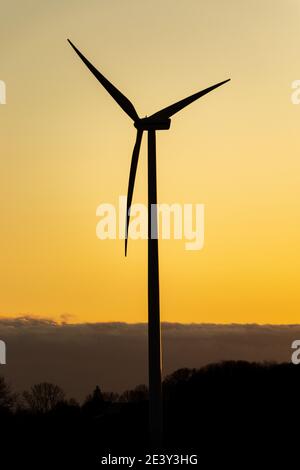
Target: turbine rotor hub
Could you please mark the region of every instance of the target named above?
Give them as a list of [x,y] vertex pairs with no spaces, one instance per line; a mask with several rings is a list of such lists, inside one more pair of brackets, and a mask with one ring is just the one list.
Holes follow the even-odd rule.
[[145,117],[134,122],[134,126],[138,129],[145,131],[154,130],[167,130],[169,129],[171,124],[171,120],[170,118],[162,119],[153,119],[150,117]]

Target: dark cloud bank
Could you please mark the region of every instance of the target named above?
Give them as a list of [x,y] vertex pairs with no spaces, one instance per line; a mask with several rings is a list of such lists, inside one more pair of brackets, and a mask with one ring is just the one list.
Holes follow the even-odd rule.
[[[29,318],[18,318],[12,320],[0,319],[0,338],[7,343],[7,365],[0,366],[0,375],[5,376],[15,390],[21,391],[40,381],[50,381],[58,384],[70,395],[82,400],[98,383],[104,391],[122,391],[141,383],[147,383],[147,324],[106,323],[86,324],[58,324],[54,322]],[[245,325],[185,324],[163,323],[162,334],[164,350],[164,376],[181,367],[198,368],[209,363],[226,360],[273,361],[290,361],[292,340],[300,339],[300,325],[271,326]]]

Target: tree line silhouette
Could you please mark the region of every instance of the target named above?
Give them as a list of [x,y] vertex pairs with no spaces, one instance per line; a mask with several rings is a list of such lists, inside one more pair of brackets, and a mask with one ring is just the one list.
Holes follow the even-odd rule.
[[[164,452],[175,453],[197,453],[203,461],[209,459],[210,464],[218,460],[234,462],[242,452],[247,461],[258,459],[261,464],[264,458],[268,465],[275,457],[278,464],[281,453],[285,460],[299,447],[298,442],[300,367],[286,363],[252,363],[241,361],[229,361],[206,366],[199,369],[181,369],[166,377],[163,383],[164,409]],[[134,455],[148,451],[148,389],[144,384],[122,393],[103,393],[98,385],[81,404],[74,399],[67,398],[64,392],[58,385],[45,382],[33,385],[30,389],[20,394],[14,393],[4,379],[0,376],[0,404],[1,458],[8,457],[10,462],[20,459],[32,463],[47,458],[47,462],[83,462],[86,468],[96,468],[100,457],[110,452],[116,455]]]

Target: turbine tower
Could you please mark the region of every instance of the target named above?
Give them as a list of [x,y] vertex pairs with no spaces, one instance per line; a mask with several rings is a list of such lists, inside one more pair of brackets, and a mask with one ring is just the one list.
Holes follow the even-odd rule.
[[218,83],[179,101],[167,107],[148,117],[140,118],[130,100],[124,95],[95,68],[89,61],[68,38],[69,43],[84,63],[96,78],[123,110],[133,121],[137,131],[131,162],[128,187],[127,200],[125,239],[125,257],[127,253],[127,248],[131,206],[138,162],[143,132],[148,131],[148,350],[149,372],[149,418],[150,440],[152,445],[158,449],[162,444],[163,430],[162,389],[162,369],[161,346],[160,317],[159,284],[158,242],[157,223],[157,188],[156,165],[156,130],[169,130],[172,116],[196,100],[229,81],[229,79]]

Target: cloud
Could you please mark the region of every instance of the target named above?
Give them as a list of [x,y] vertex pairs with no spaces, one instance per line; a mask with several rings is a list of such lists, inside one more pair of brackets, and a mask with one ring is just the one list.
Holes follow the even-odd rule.
[[[51,381],[63,387],[67,394],[81,400],[98,384],[106,391],[120,391],[131,388],[140,383],[147,383],[147,324],[105,323],[59,324],[53,321],[26,316],[12,319],[0,319],[0,339],[6,341],[7,351],[7,365],[0,367],[0,375],[4,375],[16,390],[21,391],[40,381]],[[164,376],[181,367],[200,367],[206,364],[223,360],[276,361],[291,361],[291,345],[294,339],[300,339],[300,325],[245,325],[233,324],[227,325],[162,323]]]

